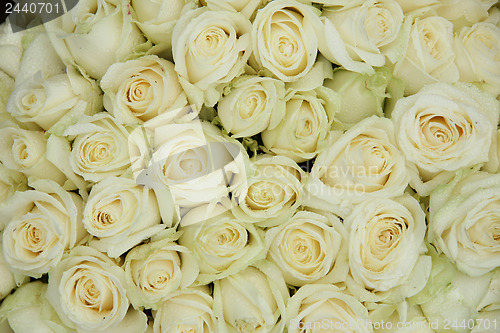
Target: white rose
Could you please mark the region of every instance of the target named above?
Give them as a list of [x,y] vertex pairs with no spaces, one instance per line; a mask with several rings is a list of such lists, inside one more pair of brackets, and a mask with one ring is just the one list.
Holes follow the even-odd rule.
[[[344,222],[350,233],[349,240],[349,262],[350,272],[355,281],[369,290],[386,291],[401,285],[408,280],[422,254],[426,252],[424,240],[426,230],[425,215],[420,206],[418,201],[408,195],[392,199],[378,198],[370,199],[358,204]],[[427,271],[430,272],[431,260],[428,256],[426,260],[428,267]],[[421,290],[425,285],[426,279],[421,284]],[[413,294],[420,290],[412,290]]]
[[48,285],[39,281],[35,281],[23,285],[5,299],[0,306],[0,323],[4,320],[10,330],[5,331],[1,326],[2,332],[29,333],[36,332],[43,333],[68,332],[70,329],[62,323],[57,314],[48,302],[44,296]]
[[421,0],[417,2],[412,0],[395,0],[401,7],[406,15],[419,13],[420,14],[430,11],[434,10],[441,5],[440,0]]
[[267,129],[274,129],[285,115],[285,87],[283,82],[272,78],[253,76],[241,76],[232,83],[228,92],[223,95],[217,106],[217,113],[225,129],[236,138],[249,137],[253,136]]
[[147,316],[141,311],[130,309],[129,302],[126,295],[126,284],[124,271],[105,255],[88,246],[80,246],[74,248],[50,273],[46,297],[65,325],[74,329],[79,333],[101,332],[114,333],[127,331],[141,333],[146,331],[147,325]]
[[230,82],[234,78],[243,73],[245,65],[251,53],[250,36],[251,23],[241,13],[225,11],[210,11],[205,6],[191,11],[182,16],[177,22],[173,32],[172,41],[172,50],[176,73],[180,74],[182,84],[191,102],[200,107],[204,100],[209,107],[215,105],[220,98],[220,92],[215,89],[218,84]]
[[66,182],[66,177],[54,164],[47,160],[46,154],[47,148],[47,140],[44,136],[44,131],[28,130],[23,129],[11,124],[4,125],[4,127],[0,128],[0,162],[9,169],[22,172],[25,176],[33,176],[39,178],[44,178],[52,180],[62,185]]
[[402,39],[399,35],[403,35],[402,27],[404,16],[403,11],[397,2],[393,0],[385,0],[379,1],[371,0],[362,2],[358,1],[348,5],[339,7],[326,7],[322,13],[323,26],[319,38],[319,50],[328,60],[349,70],[362,73],[374,74],[373,66],[379,67],[384,65],[386,56],[393,62],[397,61],[400,56],[400,51]]
[[231,207],[233,214],[240,220],[259,223],[259,226],[266,226],[277,225],[291,216],[292,216],[302,201],[303,191],[302,187],[305,178],[305,174],[299,166],[292,160],[284,156],[259,155],[253,162],[254,174],[248,178],[247,182],[242,186],[236,189],[233,193],[232,199],[233,203]]
[[471,276],[479,276],[491,270],[500,265],[500,235],[499,214],[500,197],[499,193],[500,179],[498,174],[490,174],[483,172],[459,175],[450,184],[439,186],[430,196],[430,211],[428,240],[456,264],[459,270]]
[[0,64],[0,70],[6,73],[10,78],[14,79],[16,76],[19,70],[20,61],[23,53],[22,37],[25,36],[23,32],[14,33],[8,21],[4,21],[0,26],[0,54],[2,61]]
[[28,184],[35,189],[16,193],[0,207],[0,224],[6,225],[3,234],[3,251],[6,261],[14,272],[38,278],[56,265],[62,258],[64,251],[72,248],[80,242],[87,234],[81,222],[83,203],[82,199],[76,194],[68,192],[55,183],[49,180],[38,180]]
[[17,191],[23,191],[27,189],[27,181],[25,176],[20,172],[10,169],[6,167],[0,162],[0,204],[6,200],[10,197]]
[[180,233],[175,233],[175,229],[163,230],[153,237],[151,242],[134,247],[126,256],[124,266],[126,276],[128,297],[132,305],[137,308],[140,307],[151,308],[156,311],[164,299],[179,289],[183,289],[190,286],[195,280],[199,272],[198,263],[186,247],[181,246],[174,242],[180,237]]
[[146,51],[151,45],[147,43],[145,38],[132,20],[128,7],[128,1],[120,0],[81,0],[71,10],[60,17],[44,24],[50,39],[56,51],[66,64],[74,64],[83,69],[89,76],[99,79],[104,75],[108,67],[113,63],[125,60],[132,54]]
[[174,64],[166,60],[152,55],[120,63],[116,63],[110,66],[100,82],[101,87],[104,92],[104,107],[118,120],[127,124],[133,124],[146,121],[173,108],[184,107],[187,103],[186,98],[179,83],[177,74],[174,69]]
[[247,19],[252,19],[256,10],[260,8],[263,4],[267,2],[266,0],[205,0],[207,7],[213,10],[225,10],[239,12],[243,14]]
[[154,325],[153,327],[154,333],[175,333],[179,332],[206,333],[214,333],[218,332],[217,327],[217,320],[214,314],[213,308],[213,299],[208,292],[208,288],[200,288],[198,289],[186,289],[173,295],[163,302],[161,306],[154,315]]
[[[262,230],[258,229],[252,224],[242,222],[238,220],[228,211],[213,218],[180,228],[183,233],[179,239],[178,243],[191,251],[199,263],[200,267],[200,273],[197,279],[202,285],[225,277],[237,273],[265,256],[265,248]],[[198,214],[194,209],[187,214],[185,218],[188,219],[190,214]]]
[[130,165],[130,160],[128,146],[129,132],[127,128],[119,124],[112,116],[105,112],[101,112],[92,116],[84,116],[75,124],[67,128],[63,134],[66,136],[75,136],[69,157],[71,166],[74,172],[88,181],[97,182],[109,176],[118,176],[124,173]]
[[454,61],[456,57],[453,36],[453,24],[444,18],[437,16],[432,16],[423,18],[416,18],[411,28],[405,54],[395,65],[393,72],[395,76],[403,80],[405,84],[405,93],[408,95],[414,94],[418,91],[425,85],[441,81],[449,83],[457,82],[459,78],[459,74],[457,66]]
[[262,333],[266,332],[277,333],[283,332],[285,324],[285,309],[286,303],[289,298],[289,293],[284,280],[278,268],[266,261],[260,261],[253,267],[249,267],[238,273],[214,282],[214,307],[217,316],[223,320],[221,332],[251,332]]
[[66,126],[76,122],[82,114],[91,115],[102,110],[102,101],[101,92],[94,80],[86,78],[80,74],[72,67],[67,67],[67,74],[62,74],[56,75],[44,80],[40,72],[16,86],[7,104],[7,111],[20,122],[31,122],[36,124],[45,130],[50,130],[54,132],[53,126],[57,127]]
[[340,101],[337,93],[330,89],[324,87],[320,87],[314,90],[290,93],[286,99],[286,112],[283,119],[277,127],[263,131],[261,135],[265,147],[275,154],[286,156],[299,163],[314,158],[322,147],[321,145],[332,128],[339,129],[338,124],[334,120],[334,115],[339,110]]
[[418,94],[399,100],[392,114],[392,120],[396,129],[396,136],[398,145],[408,161],[417,167],[412,167],[410,185],[422,196],[428,195],[437,184],[450,180],[458,169],[465,168],[488,161],[490,148],[495,137],[499,116],[500,104],[490,95],[471,85],[460,84],[454,85],[443,83],[438,83],[424,87]]
[[[8,265],[5,261],[2,248],[0,248],[0,301],[10,294],[13,289],[17,287],[14,275],[11,271]],[[1,313],[1,308],[0,311]]]
[[334,71],[332,79],[325,80],[324,85],[338,93],[340,97],[341,104],[339,110],[335,113],[335,117],[344,127],[348,129],[364,119],[373,115],[381,116],[390,114],[395,101],[403,96],[403,84],[398,81],[386,67],[375,68],[375,73],[371,75],[354,72],[339,68]]
[[307,331],[315,331],[321,329],[325,331],[340,331],[344,332],[349,331],[359,333],[374,332],[367,324],[369,320],[367,309],[358,301],[335,286],[330,284],[315,284],[311,285],[305,285],[299,289],[288,301],[286,314],[288,333],[297,333]]
[[148,39],[156,45],[157,51],[162,54],[166,52],[171,58],[172,35],[175,24],[180,17],[186,7],[193,7],[194,5],[188,0],[131,0],[130,3],[134,11],[137,25]]
[[[139,183],[148,185],[154,189],[168,187],[177,206],[193,207],[203,203],[216,202],[227,196],[233,187],[243,183],[246,179],[245,165],[248,164],[248,156],[242,145],[238,141],[224,137],[218,128],[210,123],[196,119],[196,114],[188,107],[177,111],[164,114],[152,119],[136,129],[132,135],[130,142],[133,161],[132,167],[136,178]],[[153,155],[148,156],[151,150]]]
[[347,254],[348,240],[346,230],[338,218],[332,214],[324,212],[320,213],[305,211],[299,211],[285,223],[277,227],[268,229],[265,237],[269,250],[267,257],[278,265],[282,272],[287,283],[294,286],[300,286],[310,283],[337,283],[343,281],[348,271]]
[[321,23],[319,19],[319,11],[310,5],[293,0],[277,0],[269,2],[264,8],[259,10],[253,24],[252,34],[253,52],[251,63],[255,69],[264,69],[269,71],[280,80],[287,82],[295,81],[309,73],[316,60],[318,44],[316,32]]
[[488,10],[497,2],[494,0],[441,0],[441,5],[436,10],[438,15],[456,23],[460,23],[464,20],[463,24],[473,23],[472,24],[482,21],[488,17]]
[[460,80],[467,82],[484,82],[487,84],[484,88],[496,95],[500,94],[500,61],[497,50],[500,49],[500,28],[491,23],[479,22],[470,27],[464,27],[455,35],[455,44],[457,52],[456,62],[460,73]]
[[86,202],[82,222],[89,234],[98,238],[90,241],[89,245],[94,247],[114,258],[118,257],[144,240],[149,238],[165,228],[172,221],[166,221],[162,225],[157,200],[152,190],[146,187],[138,186],[134,180],[129,178],[109,177],[94,185]]
[[352,205],[361,202],[370,197],[394,197],[402,194],[407,186],[409,179],[404,156],[396,147],[396,141],[394,137],[394,127],[389,119],[372,116],[361,121],[346,132],[319,155],[315,161],[305,187],[306,195],[306,205],[334,212],[344,217],[352,210]]

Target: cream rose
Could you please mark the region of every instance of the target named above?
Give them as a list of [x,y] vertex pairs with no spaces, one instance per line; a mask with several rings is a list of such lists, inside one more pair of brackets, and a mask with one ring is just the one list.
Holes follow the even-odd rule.
[[[179,239],[178,243],[191,251],[200,265],[200,273],[197,279],[202,285],[225,277],[237,273],[265,256],[265,249],[263,233],[252,224],[242,222],[238,220],[228,211],[213,218],[180,228],[183,233]],[[197,214],[196,210],[192,210],[183,218],[188,219],[190,214]]]
[[56,265],[62,258],[63,252],[74,247],[87,235],[81,221],[83,202],[79,196],[73,193],[65,191],[62,187],[49,180],[38,180],[28,184],[35,189],[16,193],[0,207],[0,223],[5,225],[3,236],[3,251],[6,261],[13,271],[26,275],[38,278]]
[[305,179],[305,174],[299,166],[292,160],[283,156],[260,155],[253,162],[253,167],[254,172],[243,185],[236,189],[233,193],[232,200],[233,204],[231,207],[233,214],[242,221],[255,222],[262,226],[266,226],[277,225],[292,216],[302,201],[303,191],[302,187]]
[[353,205],[371,197],[394,197],[402,194],[408,185],[409,177],[404,156],[396,147],[396,141],[394,137],[394,127],[389,119],[372,116],[361,121],[346,132],[327,149],[322,152],[316,159],[305,187],[306,194],[305,205],[335,212],[344,218],[351,210]]
[[[118,257],[144,240],[149,238],[165,228],[172,221],[166,221],[162,224],[156,196],[151,189],[142,186],[138,186],[134,180],[129,178],[109,177],[94,185],[86,202],[82,222],[89,234],[97,237],[88,244],[106,253],[113,258]],[[175,210],[171,206],[169,210]]]
[[92,116],[84,116],[75,124],[67,128],[64,133],[65,136],[75,137],[69,156],[71,166],[73,171],[88,181],[97,182],[109,176],[118,176],[124,173],[130,165],[130,159],[128,149],[129,130],[125,127],[119,124],[112,116],[105,112],[101,112]]
[[146,51],[151,45],[145,38],[137,26],[132,21],[132,17],[129,12],[127,1],[119,0],[81,0],[67,13],[56,19],[46,23],[45,26],[55,50],[66,64],[74,64],[81,68],[90,76],[96,79],[100,79],[111,64],[124,60],[132,54]]
[[399,148],[404,154],[408,162],[412,163],[417,167],[412,167],[410,185],[422,196],[428,195],[436,185],[450,180],[458,169],[465,168],[488,161],[490,148],[495,137],[499,116],[499,103],[490,95],[471,85],[460,84],[454,85],[443,83],[437,83],[423,88],[418,94],[399,100],[392,114],[392,120],[396,129],[396,137]]
[[105,255],[88,246],[80,246],[75,248],[50,272],[47,290],[45,295],[65,325],[75,330],[79,333],[102,332],[121,332],[126,331],[142,333],[146,331],[147,325],[147,317],[143,312],[131,309],[126,294],[126,284],[124,271]]
[[[408,195],[392,199],[378,198],[370,199],[358,204],[344,222],[350,234],[349,239],[349,261],[350,273],[355,281],[369,290],[384,291],[397,287],[407,281],[421,256],[426,250],[424,239],[426,230],[425,215],[420,206],[418,201]],[[431,260],[427,257],[428,272],[430,272]],[[421,285],[421,290],[425,285],[425,279]],[[420,290],[415,290],[414,294]]]
[[314,90],[303,92],[294,92],[289,94],[286,100],[286,112],[282,120],[278,126],[272,129],[266,129],[261,135],[265,147],[275,154],[286,156],[299,163],[314,158],[322,148],[321,144],[325,139],[332,128],[336,129],[340,129],[339,124],[334,121],[334,115],[338,111],[340,102],[337,93],[330,89],[325,87],[320,87]]
[[369,74],[374,74],[373,66],[384,66],[387,57],[394,63],[401,55],[399,50],[404,36],[402,26],[404,17],[403,10],[395,0],[385,0],[379,1],[371,0],[369,1],[356,1],[345,6],[325,7],[322,13],[322,20],[323,26],[318,37],[319,43],[319,51],[329,60],[338,65],[343,66],[346,70]]
[[267,129],[272,129],[276,127],[284,116],[286,108],[285,103],[285,86],[283,82],[272,78],[253,76],[243,76],[236,79],[218,103],[217,109],[217,113],[223,125],[227,132],[232,133],[234,138],[251,137]]
[[309,73],[316,60],[318,44],[316,32],[321,23],[319,19],[319,11],[310,5],[293,0],[277,0],[269,2],[264,8],[259,10],[253,24],[252,34],[253,50],[251,64],[256,70],[264,69],[269,71],[280,80],[287,82],[295,81]]
[[299,211],[287,221],[281,225],[267,230],[265,238],[269,251],[267,256],[269,260],[276,263],[282,272],[287,283],[294,286],[302,286],[309,283],[337,283],[343,281],[348,271],[347,254],[348,239],[346,231],[339,219],[331,213],[321,212]]
[[288,333],[295,333],[320,330],[365,333],[374,331],[367,324],[369,320],[367,309],[358,301],[335,286],[330,284],[316,284],[302,286],[288,301],[286,314]]
[[22,38],[24,34],[23,32],[19,32],[15,33],[13,32],[10,24],[6,21],[0,25],[0,55],[3,60],[0,65],[0,70],[5,73],[11,78],[14,79],[19,71],[19,66],[23,51]]
[[47,150],[47,140],[44,136],[44,131],[28,130],[20,128],[16,125],[3,123],[0,127],[0,162],[9,169],[22,172],[26,176],[31,176],[49,179],[54,181],[61,185],[65,184],[66,177],[54,164],[47,160],[46,152]]
[[48,285],[38,281],[34,281],[23,285],[17,289],[3,301],[0,307],[0,324],[5,318],[6,327],[0,327],[2,332],[9,333],[14,332],[18,333],[39,332],[43,333],[66,332],[70,329],[62,323],[57,314],[48,302],[44,296]]
[[253,19],[255,11],[260,8],[266,1],[264,0],[205,0],[207,7],[213,10],[225,10],[238,12],[242,13],[245,17],[249,19]]
[[453,37],[453,24],[444,18],[437,16],[430,16],[423,18],[416,18],[411,28],[405,54],[395,65],[393,70],[393,74],[404,81],[405,85],[405,93],[408,95],[414,94],[418,91],[425,85],[441,81],[449,83],[457,82],[459,79],[459,72],[455,60],[456,56]]
[[167,0],[131,0],[131,5],[134,11],[136,22],[137,25],[148,39],[155,44],[155,54],[165,54],[171,57],[172,35],[175,24],[183,12],[187,7],[194,7],[194,3],[188,0],[177,0],[173,1]]
[[0,162],[0,203],[3,202],[13,195],[17,191],[23,191],[27,189],[27,181],[25,176],[20,172],[10,169],[6,167]]
[[[5,261],[2,248],[0,248],[0,301],[9,295],[13,289],[17,287],[15,278],[8,265]],[[0,310],[1,313],[1,307]]]
[[278,268],[266,261],[260,261],[253,267],[249,267],[238,273],[214,282],[214,309],[216,309],[216,316],[224,320],[223,325],[223,332],[251,332],[262,333],[266,332],[277,333],[284,332],[285,320],[284,316],[286,303],[289,298],[289,293],[284,280]]
[[213,299],[209,294],[208,288],[185,289],[176,293],[163,302],[161,306],[154,315],[154,322],[153,329],[154,333],[175,333],[179,332],[206,333],[214,333],[218,332],[217,327],[217,320],[214,314],[213,307]]
[[437,14],[453,22],[458,25],[468,25],[468,23],[474,23],[482,21],[488,17],[488,10],[497,2],[494,0],[442,0],[441,5],[436,10]]
[[133,124],[143,122],[171,109],[183,107],[188,103],[179,82],[173,63],[152,55],[120,63],[116,63],[110,66],[100,82],[101,87],[104,92],[104,107],[118,120],[127,124]]
[[102,110],[102,104],[101,91],[95,81],[85,77],[80,74],[72,67],[67,67],[67,74],[62,74],[56,75],[44,80],[40,72],[16,86],[7,104],[7,111],[20,122],[29,123],[34,123],[43,129],[53,132],[59,128],[59,132],[63,131],[64,127],[76,122],[81,115],[92,115]]
[[460,73],[460,80],[467,82],[485,82],[488,86],[484,86],[485,90],[489,91],[496,95],[500,95],[500,58],[497,53],[500,48],[500,28],[491,23],[483,22],[479,22],[470,27],[464,27],[455,35],[455,45],[457,52],[456,63]]
[[220,98],[220,92],[215,89],[219,84],[228,82],[243,73],[245,65],[251,53],[251,42],[250,37],[251,23],[241,13],[225,11],[210,11],[205,6],[191,11],[182,16],[177,22],[172,35],[172,47],[175,69],[181,78],[181,82],[191,102],[200,108],[203,101],[209,106],[215,105]]
[[128,297],[132,305],[137,308],[140,307],[151,308],[156,311],[160,306],[163,300],[179,289],[183,289],[190,286],[195,280],[199,272],[198,264],[187,248],[179,245],[175,242],[181,234],[175,232],[173,228],[160,232],[152,238],[151,242],[134,247],[126,256],[124,266],[126,276]]
[[[154,189],[168,187],[177,206],[192,207],[205,203],[216,202],[227,196],[234,187],[246,182],[246,164],[248,164],[248,156],[242,145],[238,141],[223,136],[218,128],[210,123],[197,119],[195,113],[189,108],[174,111],[154,118],[135,130],[131,137],[130,144],[133,162],[134,175],[139,183],[148,185]],[[148,156],[151,150],[152,155]]]
[[499,223],[500,209],[500,180],[499,175],[480,172],[469,174],[465,172],[458,175],[456,179],[446,185],[439,186],[430,196],[430,211],[428,240],[456,264],[459,270],[471,276],[480,276],[500,265],[500,227]]

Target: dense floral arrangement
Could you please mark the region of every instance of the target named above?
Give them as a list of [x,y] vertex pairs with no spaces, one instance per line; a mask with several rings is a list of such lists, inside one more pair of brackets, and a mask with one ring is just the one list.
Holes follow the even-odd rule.
[[492,0],[314,0],[80,0],[73,9],[56,19],[15,34],[7,22],[0,26],[0,299],[0,332],[158,332],[500,332],[500,47],[500,5]]

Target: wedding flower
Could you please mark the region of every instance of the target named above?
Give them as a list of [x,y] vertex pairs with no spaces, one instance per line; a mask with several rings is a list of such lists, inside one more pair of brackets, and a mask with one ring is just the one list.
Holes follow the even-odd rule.
[[216,202],[227,196],[233,187],[240,185],[246,181],[245,165],[248,164],[248,157],[242,145],[238,141],[223,136],[219,129],[210,123],[198,120],[195,113],[188,107],[156,117],[135,130],[131,137],[130,142],[133,164],[134,176],[139,183],[148,185],[154,189],[168,187],[176,204],[185,207],[193,207],[205,203]]
[[220,97],[220,93],[215,88],[218,84],[230,82],[234,78],[242,73],[251,52],[250,30],[252,25],[241,13],[225,11],[212,11],[205,7],[193,10],[182,16],[177,22],[173,32],[172,41],[172,49],[175,69],[181,78],[181,82],[191,102],[199,107],[203,101],[209,106],[215,105]]
[[52,332],[56,331],[65,332],[70,329],[63,324],[54,310],[44,296],[48,285],[38,281],[34,281],[23,285],[16,289],[14,293],[8,296],[2,303],[0,307],[0,322],[7,321],[7,330],[1,332]]
[[374,75],[361,74],[356,72],[352,72],[341,68],[336,69],[333,74],[333,78],[324,81],[324,85],[338,93],[340,97],[341,105],[339,109],[335,114],[335,118],[347,128],[351,127],[365,118],[374,115],[381,116],[389,114],[392,110],[391,108],[397,99],[402,97],[402,93],[398,94],[394,86],[402,86],[399,90],[403,90],[402,85],[399,80],[393,77],[391,72],[386,67],[376,68]]
[[269,2],[264,8],[259,10],[253,24],[252,32],[253,52],[251,63],[256,70],[265,69],[269,71],[276,77],[285,82],[293,82],[309,73],[316,61],[318,42],[316,32],[321,23],[319,19],[319,11],[310,5],[293,0],[277,0]]
[[88,332],[121,332],[125,330],[133,332],[144,332],[147,327],[147,317],[143,312],[129,309],[129,302],[126,296],[126,284],[124,271],[105,255],[88,246],[75,247],[50,273],[47,290],[45,295],[65,325],[74,329],[79,333]]
[[438,15],[454,22],[466,21],[462,24],[467,26],[467,23],[474,23],[482,21],[488,17],[488,10],[497,2],[494,0],[442,0],[441,5],[436,10]]
[[[0,301],[2,300],[10,294],[12,290],[16,288],[16,283],[14,275],[11,271],[8,265],[5,261],[2,248],[0,248]],[[1,307],[0,312],[1,314]]]
[[345,331],[350,330],[358,333],[374,332],[367,324],[369,320],[367,309],[358,301],[353,297],[347,294],[334,285],[328,284],[314,284],[301,287],[288,301],[286,314],[288,333],[298,333],[307,330],[315,330],[322,329],[326,331]]
[[175,243],[180,234],[171,229],[160,232],[152,238],[152,242],[134,247],[126,256],[124,266],[128,297],[132,305],[136,308],[141,307],[152,308],[156,310],[161,306],[162,300],[179,289],[183,289],[191,285],[195,280],[199,271],[197,262],[188,249]]
[[230,87],[219,102],[217,109],[217,113],[224,127],[228,132],[232,133],[234,138],[250,137],[259,133],[267,129],[272,129],[276,127],[284,116],[285,112],[285,87],[283,82],[272,78],[253,76],[241,76]]
[[500,179],[497,174],[490,174],[482,172],[468,174],[462,172],[449,184],[440,186],[431,194],[428,239],[455,264],[459,270],[471,276],[480,276],[500,265],[500,227],[499,223],[500,209]]
[[269,332],[274,333],[283,332],[285,324],[285,306],[289,296],[288,290],[281,274],[278,268],[266,261],[262,261],[255,264],[255,267],[248,267],[244,270],[236,274],[231,275],[225,278],[214,282],[214,308],[220,311],[215,315],[224,320],[223,324],[225,331],[254,332]]
[[500,48],[500,28],[491,23],[483,22],[479,22],[470,27],[463,27],[455,37],[455,45],[457,52],[457,56],[456,61],[460,75],[460,80],[467,82],[485,82],[489,85],[484,89],[490,91],[495,95],[500,94],[500,60],[498,56],[498,51]]
[[130,166],[130,159],[128,151],[128,139],[129,133],[127,128],[117,123],[113,117],[104,111],[90,117],[86,116],[81,117],[77,123],[67,128],[64,133],[65,136],[75,136],[69,158],[71,166],[74,172],[88,181],[98,182],[109,176],[118,176],[124,173],[126,169]]
[[146,121],[173,108],[184,107],[187,103],[172,63],[156,56],[150,55],[120,63],[116,63],[110,66],[100,82],[101,87],[104,92],[104,107],[118,120],[127,124],[133,124]]
[[[83,224],[89,233],[98,238],[90,241],[89,245],[107,253],[111,258],[116,258],[144,240],[154,235],[165,228],[172,221],[165,221],[165,224],[160,224],[161,220],[157,200],[152,190],[146,187],[138,186],[133,179],[116,177],[109,177],[94,185],[88,198],[83,213]],[[171,206],[170,210],[175,209]]]
[[22,172],[26,176],[33,176],[39,178],[46,178],[55,181],[62,186],[66,180],[66,176],[52,163],[47,160],[46,156],[47,144],[47,140],[44,136],[44,131],[28,130],[23,129],[13,124],[2,124],[0,131],[0,162],[6,167],[11,170]]
[[416,168],[411,169],[411,176],[410,185],[422,196],[428,195],[435,186],[452,178],[456,170],[488,161],[490,148],[495,137],[499,116],[499,103],[490,95],[471,85],[460,84],[452,85],[444,83],[437,83],[425,87],[417,94],[405,98],[398,101],[392,115],[392,120],[396,129],[396,142],[408,161],[415,164]]
[[0,202],[4,202],[10,197],[17,191],[23,191],[27,189],[27,181],[25,176],[20,172],[10,169],[6,167],[0,162]]
[[361,121],[346,132],[317,157],[305,186],[306,196],[305,205],[335,212],[344,218],[351,211],[352,205],[374,197],[394,197],[402,194],[407,186],[409,178],[403,154],[396,147],[396,141],[394,137],[394,127],[389,119],[372,116]]
[[38,278],[51,269],[61,260],[63,253],[77,245],[87,235],[81,222],[83,203],[81,198],[77,195],[67,191],[52,181],[44,179],[35,181],[28,184],[35,189],[16,193],[0,207],[0,225],[6,225],[3,234],[3,254],[8,265],[14,272]]
[[243,14],[247,19],[252,19],[256,10],[260,8],[266,1],[264,0],[205,0],[207,7],[213,10],[223,10],[239,12]]
[[31,78],[24,81],[17,86],[11,96],[7,105],[7,111],[19,121],[26,123],[35,123],[43,129],[48,130],[55,126],[66,126],[77,121],[82,114],[91,115],[102,110],[102,105],[101,92],[95,81],[84,77],[71,67],[67,67],[67,74],[62,74],[56,75],[44,80],[40,72]]
[[321,144],[326,138],[332,127],[337,128],[338,124],[334,123],[334,116],[339,107],[339,101],[338,96],[333,90],[323,87],[314,90],[301,92],[294,92],[288,95],[286,99],[286,112],[282,120],[278,126],[272,129],[267,129],[261,133],[263,145],[273,153],[288,157],[299,163],[314,158],[318,153],[321,148]]
[[217,327],[217,320],[213,311],[213,299],[208,292],[208,288],[198,288],[196,289],[185,289],[173,295],[164,301],[154,316],[154,325],[153,327],[154,333],[172,333],[181,332],[206,333],[213,333],[218,332]]
[[[369,290],[384,291],[397,287],[408,279],[421,255],[426,251],[424,240],[426,230],[425,215],[418,202],[412,197],[407,195],[392,199],[378,198],[370,199],[358,204],[344,222],[350,234],[349,239],[349,261],[350,273],[355,281]],[[427,261],[429,272],[431,263],[430,256]],[[421,287],[425,287],[425,281],[422,281]]]
[[164,52],[171,55],[172,35],[175,24],[190,1],[186,0],[177,0],[173,1],[167,0],[131,0],[130,3],[134,11],[137,25],[148,39],[156,45],[157,52],[161,54]]
[[322,13],[323,26],[319,38],[319,51],[330,61],[351,71],[369,74],[374,74],[373,66],[384,66],[386,56],[393,62],[398,61],[401,41],[399,37],[404,18],[403,11],[397,2],[393,0],[385,0],[379,1],[372,0],[363,2],[359,1],[343,6],[325,7]]
[[453,38],[453,24],[444,18],[437,16],[430,16],[423,18],[416,17],[411,28],[405,54],[395,65],[393,72],[395,76],[403,80],[405,84],[405,93],[408,95],[414,94],[420,90],[424,85],[441,81],[442,82],[453,83],[458,81],[459,77],[458,69],[455,60],[456,56]]
[[308,283],[337,283],[343,281],[348,271],[347,252],[348,240],[346,230],[338,218],[330,213],[323,212],[319,213],[307,211],[299,211],[286,222],[279,226],[267,230],[265,238],[269,248],[268,259],[279,266],[287,283],[294,286],[302,286]]
[[[265,256],[265,249],[263,236],[262,232],[252,224],[242,222],[234,218],[230,212],[225,212],[213,218],[180,228],[183,233],[177,242],[191,251],[199,263],[200,267],[200,273],[197,279],[202,285],[225,277],[237,273]],[[189,215],[197,214],[196,210],[192,210],[183,218],[190,219]]]
[[243,185],[235,189],[232,198],[233,204],[231,208],[234,216],[243,221],[256,222],[261,226],[266,226],[277,225],[291,216],[302,202],[303,191],[302,187],[305,178],[305,174],[299,166],[292,160],[283,156],[260,155],[253,161],[254,173]]
[[72,10],[58,18],[44,24],[46,28],[53,46],[63,61],[68,64],[74,64],[83,69],[89,76],[99,79],[104,75],[108,67],[113,63],[125,60],[132,54],[146,51],[150,46],[136,25],[132,21],[132,17],[128,7],[128,1],[118,0],[80,0]]

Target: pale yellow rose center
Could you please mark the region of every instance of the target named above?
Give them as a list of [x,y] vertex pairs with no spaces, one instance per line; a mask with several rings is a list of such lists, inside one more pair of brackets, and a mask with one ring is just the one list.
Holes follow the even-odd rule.
[[14,234],[17,240],[17,245],[21,248],[25,250],[24,253],[29,255],[35,257],[40,253],[46,248],[47,235],[47,231],[44,225],[45,221],[38,219],[33,219],[24,223],[15,230]]
[[76,278],[72,283],[74,283],[74,294],[77,304],[93,312],[98,312],[100,316],[105,316],[113,310],[113,294],[109,287],[110,287],[109,282],[105,281],[97,276],[94,272],[80,268],[75,272]]
[[385,42],[388,37],[392,37],[391,34],[394,24],[391,13],[386,9],[375,7],[369,7],[366,18],[364,23],[366,31],[370,39],[371,39],[379,46]]
[[199,56],[209,58],[207,59],[212,59],[212,63],[217,63],[221,58],[224,54],[221,50],[224,50],[226,44],[229,38],[229,33],[223,29],[219,27],[211,27],[203,31],[195,38],[194,43],[195,48]]
[[34,116],[38,113],[45,102],[46,97],[43,89],[33,89],[35,90],[30,90],[27,94],[23,95],[20,100],[22,108],[21,109],[22,112],[29,115]]
[[201,241],[202,249],[206,251],[209,255],[226,258],[231,257],[243,250],[243,248],[248,244],[248,233],[246,229],[239,225],[235,225],[227,223],[222,223],[224,224],[214,226],[208,229]]
[[238,112],[241,119],[248,119],[252,117],[261,113],[264,109],[266,103],[263,103],[267,98],[265,91],[259,90],[251,90],[245,97],[242,102],[239,103]]
[[150,84],[147,80],[143,79],[138,79],[134,80],[132,79],[127,82],[126,99],[126,103],[129,107],[131,111],[135,113],[140,115],[144,113],[147,109],[148,105],[152,101],[153,97],[153,91]]
[[285,191],[282,187],[277,184],[265,181],[260,181],[250,185],[248,189],[248,193],[246,198],[246,202],[249,207],[254,210],[261,210],[268,209],[284,201],[285,197]]
[[433,150],[438,150],[443,151],[448,149],[457,143],[458,140],[467,135],[473,131],[471,124],[468,122],[456,122],[446,117],[440,116],[423,112],[419,116],[418,122],[420,123],[420,137],[422,138],[425,145]]
[[16,136],[13,141],[12,148],[12,152],[15,162],[19,165],[24,168],[29,168],[33,166],[36,162],[38,160],[39,154],[31,149],[29,144],[24,137]]
[[468,220],[476,221],[467,229],[467,235],[473,243],[490,250],[496,251],[500,252],[500,200],[493,200],[487,204],[478,212],[473,215],[475,216],[467,216]]
[[322,229],[313,225],[308,225],[309,232],[296,228],[285,230],[285,234],[283,238],[283,242],[280,246],[281,257],[292,267],[304,274],[311,274],[317,271],[321,268],[325,258],[325,253],[323,247],[324,243],[319,238],[323,233]]
[[116,148],[115,143],[112,137],[104,135],[104,136],[99,135],[95,140],[91,137],[84,143],[81,150],[82,162],[85,164],[95,165],[96,164],[101,165],[106,164],[112,161]]
[[243,333],[248,333],[259,332],[257,331],[260,326],[260,324],[254,321],[246,319],[239,319],[235,321],[235,326],[238,332]]

